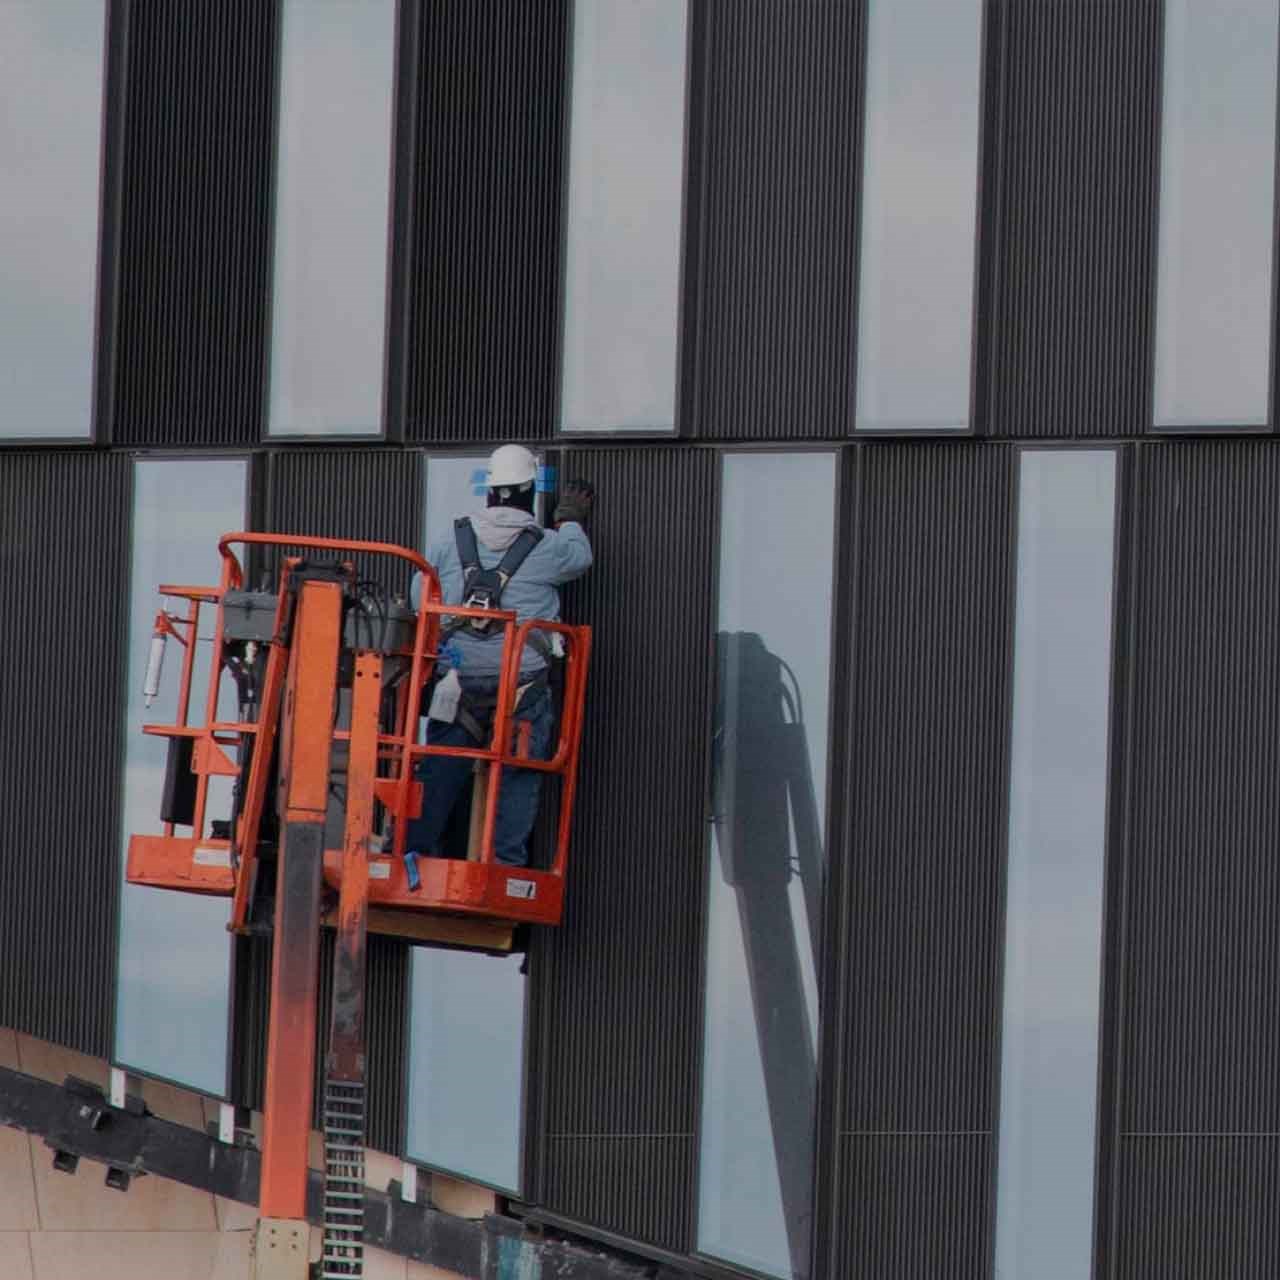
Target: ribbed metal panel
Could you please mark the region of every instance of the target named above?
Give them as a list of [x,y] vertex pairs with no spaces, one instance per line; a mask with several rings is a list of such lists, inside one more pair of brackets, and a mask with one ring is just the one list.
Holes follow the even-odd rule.
[[[839,1167],[832,1226],[848,1261],[847,1275],[978,1274],[969,1268],[929,1270],[930,1257],[982,1258],[988,1242],[987,1183],[973,1179],[989,1166],[1001,948],[1000,891],[1006,836],[1008,677],[1011,643],[1009,566],[1012,508],[1011,454],[1003,449],[953,445],[866,445],[861,469],[849,756],[851,827],[840,932],[845,948]],[[843,1180],[900,1167],[906,1171],[872,1188]]]
[[996,201],[993,288],[989,313],[990,363],[985,398],[989,433],[1025,437],[1093,437],[1141,434],[1150,418],[1151,344],[1154,320],[1154,239],[1161,79],[1158,0],[1069,0],[1000,0],[991,6],[990,21],[1004,24],[1002,75],[990,78],[991,91],[1001,94],[999,135],[988,144],[998,149],[999,176],[988,165],[988,201]]
[[[386,542],[418,549],[422,538],[424,480],[420,454],[395,451],[366,449],[362,450],[281,451],[270,455],[263,528],[272,532]],[[411,570],[383,557],[358,557],[359,570],[401,593],[407,593]]]
[[829,1277],[892,1276],[896,1280],[983,1280],[987,1233],[983,1214],[974,1209],[982,1204],[990,1176],[991,1150],[987,1135],[867,1135],[840,1139],[839,1176],[846,1195],[853,1200],[853,1212],[847,1214],[848,1230],[838,1232]]
[[270,938],[250,937],[236,941],[231,1094],[237,1105],[261,1109],[265,1084],[270,978],[272,955]]
[[1143,446],[1139,474],[1142,509],[1136,675],[1136,749],[1128,900],[1122,1122],[1126,1132],[1280,1132],[1280,1041],[1274,1032],[1280,1018],[1280,863],[1275,856],[1280,817],[1280,666],[1280,448],[1270,442],[1195,442],[1173,447]]
[[263,411],[279,0],[206,0],[178,5],[120,0],[117,19],[128,24],[120,198],[115,347],[105,355],[115,365],[111,439],[128,444],[198,445],[252,442],[259,438]]
[[1139,526],[1134,765],[1121,1028],[1119,1219],[1114,1247],[1120,1275],[1274,1275],[1280,1267],[1280,1230],[1275,1209],[1280,1100],[1274,1085],[1280,1066],[1275,1028],[1280,1017],[1280,869],[1274,853],[1280,818],[1280,693],[1273,675],[1280,663],[1280,447],[1271,442],[1201,441],[1141,447],[1138,476]]
[[691,125],[691,199],[684,335],[687,387],[692,369],[692,426],[698,435],[719,438],[782,439],[843,436],[851,429],[855,321],[856,221],[853,215],[858,164],[862,5],[832,0],[795,5],[769,0],[739,0],[698,8],[706,45],[694,48],[695,103],[705,114]]
[[1166,1280],[1170,1277],[1272,1277],[1280,1272],[1280,1134],[1262,1136],[1224,1136],[1184,1138],[1135,1138],[1126,1140],[1122,1148],[1117,1280]]
[[406,438],[423,441],[474,441],[549,438],[556,413],[564,137],[567,63],[568,5],[565,0],[513,5],[504,0],[457,0],[424,6],[419,13],[418,92],[412,106],[417,142],[412,158],[411,197],[398,258],[409,277],[404,323],[403,417]]
[[[366,998],[370,1019],[367,1052],[367,1071],[370,1084],[367,1105],[367,1144],[379,1150],[399,1155],[404,1150],[404,1094],[407,1071],[407,1009],[410,962],[410,947],[394,939],[371,934],[368,949],[369,972]],[[328,1040],[327,1014],[322,1032]]]
[[563,460],[564,475],[584,474],[598,489],[598,511],[592,532],[596,564],[565,596],[566,615],[596,628],[565,924],[537,933],[532,970],[539,1051],[529,1079],[541,1091],[535,1193],[542,1205],[565,1216],[678,1251],[689,1247],[701,1021],[700,982],[705,886],[705,798],[715,546],[715,459],[707,453],[668,449],[577,451]]
[[1276,1218],[1280,1107],[1274,1086],[1280,1058],[1274,1029],[1280,1016],[1280,871],[1275,860],[1275,834],[1280,818],[1277,747],[1280,736],[1280,696],[1275,679],[1280,642],[1280,446],[1223,441],[1142,445],[1138,470],[1139,517],[1133,788],[1120,1038],[1120,1143],[1114,1252],[1117,1276],[1274,1275],[1280,1270],[1280,1222]]
[[1094,1195],[1094,1265],[1097,1276],[1111,1276],[1115,1244],[1115,1190],[1118,1174],[1120,1134],[1120,1073],[1118,1069],[1123,980],[1128,793],[1131,777],[1134,700],[1132,688],[1135,657],[1133,639],[1135,594],[1135,450],[1129,447],[1118,450],[1116,554],[1114,586],[1106,862],[1104,900]]
[[0,1024],[101,1057],[108,1056],[115,966],[115,920],[120,862],[124,650],[126,645],[129,559],[130,465],[127,457],[96,454],[9,454],[0,454],[0,570],[8,619],[0,700],[0,804],[5,816],[0,852],[5,884],[0,896]]

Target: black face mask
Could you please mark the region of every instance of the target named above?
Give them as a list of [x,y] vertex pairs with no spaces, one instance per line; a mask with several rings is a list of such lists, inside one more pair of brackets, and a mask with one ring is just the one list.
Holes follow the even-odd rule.
[[533,515],[535,496],[535,485],[531,482],[521,489],[510,489],[506,498],[501,497],[501,489],[489,489],[487,497],[487,506],[491,508],[496,507],[508,507],[520,509]]

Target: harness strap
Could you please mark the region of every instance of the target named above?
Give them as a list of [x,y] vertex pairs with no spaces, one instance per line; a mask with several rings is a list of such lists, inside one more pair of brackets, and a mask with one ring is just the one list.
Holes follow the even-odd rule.
[[[543,537],[543,530],[535,526],[526,526],[508,547],[494,571],[499,577],[499,601],[495,601],[495,607],[499,604],[501,592]],[[483,570],[480,562],[478,544],[472,521],[469,517],[460,517],[454,521],[455,541],[464,576],[464,592],[469,588],[472,578]]]
[[480,747],[486,746],[491,735],[491,717],[479,717],[471,712],[465,705],[460,704],[456,712],[456,721]]
[[[505,587],[543,537],[544,531],[534,524],[523,528],[507,549],[498,564],[493,569],[485,569],[481,564],[476,534],[470,517],[460,517],[454,520],[455,543],[463,572],[462,604],[477,603],[490,608],[500,608]],[[487,638],[492,636],[490,621],[455,617],[445,621],[440,634],[443,641],[460,631]],[[555,650],[548,638],[541,632],[535,631],[529,635],[528,647],[549,663],[555,655]]]
[[473,572],[480,569],[477,539],[470,517],[461,517],[454,520],[455,543],[462,566],[465,582]]

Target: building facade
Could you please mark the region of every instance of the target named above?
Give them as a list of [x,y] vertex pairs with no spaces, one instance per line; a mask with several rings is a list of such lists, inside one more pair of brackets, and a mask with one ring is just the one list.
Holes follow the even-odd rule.
[[7,0],[0,8],[0,553],[10,638],[1,692],[0,1023],[248,1107],[261,1097],[269,945],[224,934],[225,906],[124,886],[126,836],[154,825],[161,766],[142,737],[141,683],[157,583],[213,579],[217,535],[239,527],[420,545],[475,499],[475,472],[493,444],[515,439],[597,488],[594,570],[564,594],[567,616],[596,630],[565,924],[533,937],[527,963],[370,942],[370,1144],[501,1191],[513,1216],[701,1277],[1245,1277],[1280,1272],[1279,790],[1280,448],[1275,438],[1278,0],[187,0]]

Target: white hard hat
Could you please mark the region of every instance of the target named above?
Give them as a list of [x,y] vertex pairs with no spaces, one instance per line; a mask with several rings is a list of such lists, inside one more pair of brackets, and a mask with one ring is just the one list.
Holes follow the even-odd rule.
[[536,480],[537,460],[532,452],[520,445],[503,445],[495,450],[488,459],[488,488],[522,488]]

